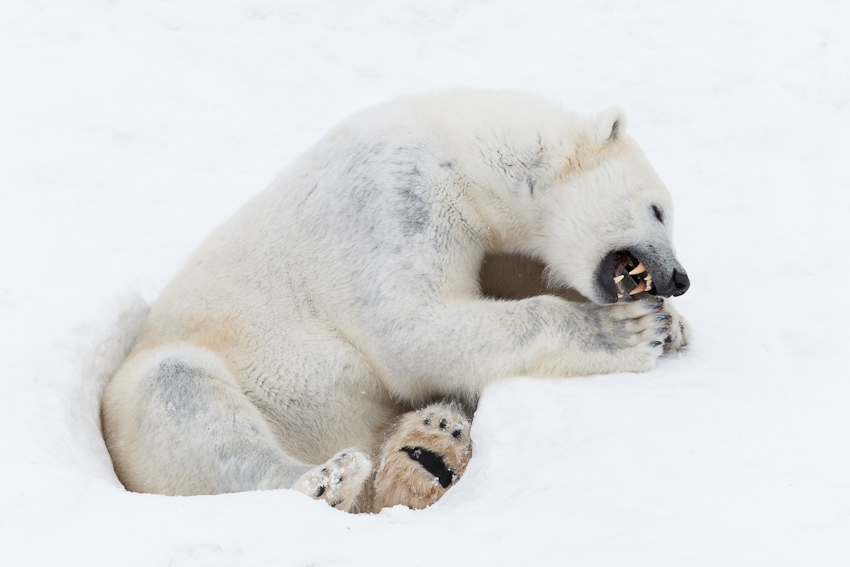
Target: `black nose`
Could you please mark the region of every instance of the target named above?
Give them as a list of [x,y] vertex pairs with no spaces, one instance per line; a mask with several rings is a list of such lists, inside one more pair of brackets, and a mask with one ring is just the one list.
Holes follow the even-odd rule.
[[685,271],[680,272],[674,268],[672,276],[672,282],[674,287],[673,296],[679,296],[685,293],[689,289],[690,283],[689,279]]

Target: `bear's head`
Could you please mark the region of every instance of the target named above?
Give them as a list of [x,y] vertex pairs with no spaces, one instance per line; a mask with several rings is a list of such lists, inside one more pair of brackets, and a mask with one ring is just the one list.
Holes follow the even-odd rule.
[[553,282],[570,286],[597,304],[615,303],[619,298],[644,291],[662,297],[678,296],[686,292],[690,284],[687,274],[676,258],[672,242],[673,204],[669,193],[638,145],[625,131],[625,114],[617,107],[606,110],[590,120],[552,183],[537,194],[537,234],[535,252],[546,263],[548,276]]

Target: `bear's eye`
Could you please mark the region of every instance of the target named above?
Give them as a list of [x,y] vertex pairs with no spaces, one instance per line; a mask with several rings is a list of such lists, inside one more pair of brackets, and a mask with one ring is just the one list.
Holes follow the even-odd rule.
[[664,219],[663,214],[661,210],[658,206],[654,205],[653,204],[652,209],[653,211],[655,216],[659,222],[664,223]]

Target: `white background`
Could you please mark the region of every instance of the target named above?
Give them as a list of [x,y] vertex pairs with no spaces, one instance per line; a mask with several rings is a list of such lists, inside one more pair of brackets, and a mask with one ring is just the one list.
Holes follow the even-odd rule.
[[[847,1],[489,1],[3,0],[0,9],[0,564],[114,566],[558,565],[609,566],[848,565],[850,558],[850,386],[847,290],[850,272],[850,7]],[[184,498],[127,493],[117,482],[97,428],[98,395],[145,309],[206,234],[337,122],[356,110],[401,94],[462,86],[529,89],[586,114],[619,104],[629,112],[629,131],[641,144],[676,200],[676,246],[693,286],[678,303],[697,333],[690,353],[663,361],[652,372],[561,380],[513,379],[486,390],[472,429],[476,453],[464,479],[431,509],[415,512],[396,507],[376,515],[347,515],[290,491]]]

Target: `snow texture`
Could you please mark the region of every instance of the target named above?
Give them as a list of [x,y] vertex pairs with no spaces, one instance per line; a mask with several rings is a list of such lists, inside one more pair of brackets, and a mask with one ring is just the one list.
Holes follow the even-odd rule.
[[[169,566],[513,565],[652,566],[847,565],[850,549],[850,386],[847,300],[850,187],[850,5],[847,0],[670,2],[446,0],[410,1],[218,0],[214,1],[4,0],[0,5],[0,319],[0,565]],[[618,103],[629,112],[629,127],[677,200],[677,249],[694,285],[678,304],[697,334],[691,351],[648,372],[562,380],[513,379],[486,390],[471,429],[476,451],[466,474],[439,503],[423,511],[393,508],[376,515],[348,515],[290,490],[185,498],[127,493],[117,480],[98,431],[98,395],[130,344],[149,304],[209,231],[336,123],[358,109],[404,94],[459,86],[522,88],[588,114]]]

